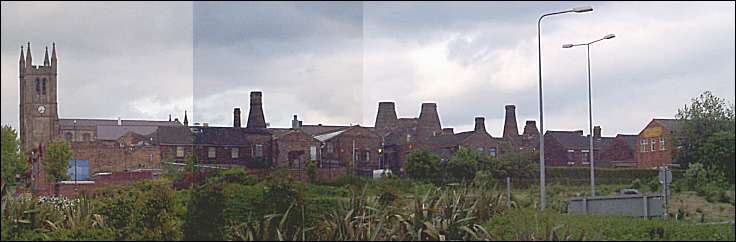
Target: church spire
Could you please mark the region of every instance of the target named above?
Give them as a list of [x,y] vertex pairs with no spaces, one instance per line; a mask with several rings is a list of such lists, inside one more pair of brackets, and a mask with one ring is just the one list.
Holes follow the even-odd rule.
[[48,47],[46,46],[45,48],[44,63],[44,64],[42,65],[47,66],[50,64],[49,59],[48,51]]
[[57,62],[57,56],[55,46],[55,42],[53,42],[52,45],[52,51],[51,62],[52,68],[56,68]]
[[27,43],[28,46],[26,56],[26,67],[31,67],[32,65],[32,58],[31,51],[30,42]]
[[183,124],[186,126],[188,126],[189,121],[188,123],[188,121],[187,112],[185,109],[185,114]]
[[19,62],[19,66],[21,70],[24,68],[25,68],[25,57],[23,52],[24,50],[22,44],[21,46],[21,50]]

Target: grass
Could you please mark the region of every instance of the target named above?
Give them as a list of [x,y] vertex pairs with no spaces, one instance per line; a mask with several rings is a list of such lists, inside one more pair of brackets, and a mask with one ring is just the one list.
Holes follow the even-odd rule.
[[532,209],[514,209],[492,219],[484,225],[489,232],[495,235],[500,239],[507,240],[529,239],[528,235],[537,235],[536,239],[543,238],[543,235],[548,234],[551,228],[568,235],[571,239],[580,240],[645,240],[649,241],[682,240],[701,240],[734,241],[734,225],[697,225],[691,222],[657,219],[650,220],[638,218],[611,216],[579,215],[562,214],[552,211],[538,212]]

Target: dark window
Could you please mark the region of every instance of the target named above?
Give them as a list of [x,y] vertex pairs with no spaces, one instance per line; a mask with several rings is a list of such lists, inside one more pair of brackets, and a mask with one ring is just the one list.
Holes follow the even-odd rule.
[[47,80],[45,77],[42,82],[42,94],[45,95],[46,95],[46,86]]
[[70,133],[65,133],[65,134],[64,136],[67,141],[71,141],[73,137],[74,136]]
[[40,79],[37,78],[35,81],[35,87],[37,94],[40,94]]
[[83,133],[83,141],[88,142],[86,141],[91,141],[91,135],[89,133],[85,133],[84,135]]

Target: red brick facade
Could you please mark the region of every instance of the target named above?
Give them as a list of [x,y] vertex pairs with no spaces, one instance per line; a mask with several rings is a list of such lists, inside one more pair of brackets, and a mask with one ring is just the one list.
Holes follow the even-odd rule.
[[674,160],[676,149],[674,149],[673,142],[674,133],[677,126],[677,121],[672,119],[653,119],[639,134],[637,139],[635,153],[639,168],[651,168],[665,166],[677,165],[678,161]]
[[347,167],[354,159],[354,166],[357,173],[364,174],[372,173],[372,171],[379,168],[379,148],[381,144],[381,138],[369,129],[364,127],[354,126],[347,129],[340,131],[332,137],[326,136],[330,134],[316,136],[317,139],[326,138],[322,141],[324,144],[321,163],[324,168],[326,165],[339,164]]
[[274,140],[274,166],[300,170],[304,169],[310,160],[319,160],[320,154],[320,141],[298,129],[294,129],[278,135],[275,135]]

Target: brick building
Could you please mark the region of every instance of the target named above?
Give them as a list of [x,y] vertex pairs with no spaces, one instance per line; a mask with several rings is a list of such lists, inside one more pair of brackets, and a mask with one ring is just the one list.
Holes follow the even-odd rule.
[[[301,129],[270,129],[273,134],[274,164],[277,167],[285,167],[289,169],[304,170],[309,161],[319,161],[321,153],[321,142]],[[296,119],[296,114],[293,118]]]
[[639,168],[651,168],[665,166],[679,166],[679,162],[675,158],[676,154],[676,150],[673,144],[674,139],[674,134],[677,130],[680,122],[675,119],[652,119],[637,136],[636,149],[635,148],[636,159]]
[[[545,134],[545,164],[552,166],[575,166],[590,165],[590,135],[583,135],[583,130],[569,131],[556,131],[548,130]],[[601,160],[601,151],[604,150],[613,143],[615,137],[601,137],[601,130],[599,126],[594,126],[594,149],[593,151],[595,160],[600,162],[596,162],[596,166],[605,166],[609,165],[605,161]]]
[[[381,144],[381,137],[376,134],[369,128],[363,127],[356,125],[356,126],[320,134],[313,137],[323,143],[320,163],[321,167],[345,167],[355,170],[356,174],[366,175],[371,174],[373,170],[379,169],[380,164],[379,159],[379,151]],[[354,168],[350,168],[351,164]]]
[[446,134],[433,137],[425,144],[420,145],[427,148],[434,153],[439,155],[445,161],[450,159],[459,149],[461,147],[477,150],[482,153],[494,157],[498,156],[501,149],[501,145],[504,141],[501,139],[495,139],[485,129],[484,117],[475,117],[475,123],[474,130],[453,134]]
[[619,167],[634,167],[637,165],[636,158],[636,149],[637,135],[628,135],[618,134],[613,140],[609,146],[605,147],[601,150],[600,160],[602,166]]

